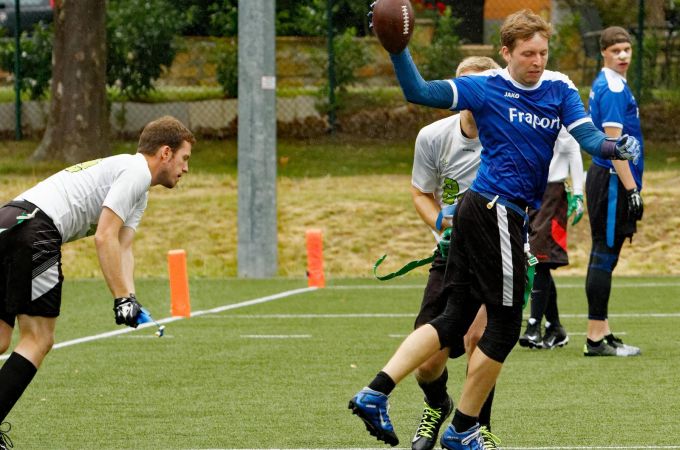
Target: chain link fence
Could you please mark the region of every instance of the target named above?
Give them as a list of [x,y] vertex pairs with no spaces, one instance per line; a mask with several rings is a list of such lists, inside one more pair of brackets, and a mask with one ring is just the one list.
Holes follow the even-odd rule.
[[[528,7],[554,24],[550,68],[565,72],[585,93],[600,67],[598,37],[601,29],[610,25],[620,25],[630,30],[635,39],[634,66],[628,74],[640,103],[654,105],[654,99],[669,102],[676,98],[680,83],[679,0],[622,0],[618,1],[542,0],[441,0],[411,0],[417,17],[411,46],[417,65],[427,64],[426,58],[440,58],[438,78],[450,77],[461,58],[470,55],[486,55],[498,59],[498,28],[508,14]],[[286,138],[309,138],[333,132],[368,137],[413,137],[420,127],[446,113],[406,104],[398,87],[388,55],[372,35],[362,36],[368,29],[366,22],[349,24],[353,27],[349,32],[338,25],[341,18],[336,10],[325,35],[316,37],[278,36],[276,44],[277,88],[277,135]],[[202,136],[212,138],[231,138],[236,137],[238,100],[230,97],[236,94],[235,38],[178,37],[179,49],[173,63],[155,83],[157,95],[144,102],[111,102],[110,122],[112,135],[122,138],[135,137],[146,123],[162,114],[173,114]],[[40,138],[48,117],[47,100],[23,101],[21,108],[21,128],[25,136]],[[7,139],[15,135],[17,114],[12,89],[14,81],[12,75],[4,74],[2,88],[8,92],[0,106],[0,134]],[[445,34],[457,44],[445,48],[446,55],[432,55],[427,49]],[[449,8],[455,25],[444,31],[440,25]],[[334,59],[334,74],[329,77],[329,57]],[[332,10],[332,0],[327,0],[328,10]],[[332,36],[334,46],[327,46]]]

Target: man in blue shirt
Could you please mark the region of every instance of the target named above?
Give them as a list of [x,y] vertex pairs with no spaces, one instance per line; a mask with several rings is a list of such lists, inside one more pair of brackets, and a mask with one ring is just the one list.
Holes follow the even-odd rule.
[[633,356],[641,354],[639,348],[625,344],[610,331],[608,319],[608,306],[611,288],[612,273],[617,264],[622,245],[627,237],[631,239],[636,230],[636,223],[643,216],[643,203],[640,195],[644,165],[642,138],[638,106],[625,78],[632,56],[631,38],[622,27],[609,27],[602,32],[600,39],[601,50],[605,66],[593,82],[590,95],[589,108],[594,124],[612,138],[617,138],[623,134],[634,136],[640,143],[641,155],[637,161],[612,161],[595,156],[587,175],[586,191],[591,229],[592,245],[586,281],[586,292],[588,300],[588,318],[587,339],[584,349],[584,356]]
[[469,361],[468,373],[452,423],[441,436],[441,445],[447,449],[478,449],[484,447],[478,423],[478,415],[520,333],[526,274],[527,228],[526,207],[538,208],[546,186],[549,166],[558,133],[563,124],[586,151],[606,159],[635,159],[639,153],[637,140],[626,136],[612,141],[595,128],[570,80],[560,73],[545,71],[551,27],[539,16],[528,10],[522,10],[507,17],[501,28],[501,53],[507,64],[506,68],[449,80],[426,81],[422,79],[407,50],[391,56],[399,82],[406,97],[410,102],[441,108],[473,111],[483,149],[478,176],[459,203],[453,220],[451,244],[442,294],[448,299],[444,313],[411,333],[372,382],[350,399],[349,408],[363,420],[369,433],[394,446],[399,442],[388,415],[388,395],[400,381],[436,352],[460,340],[469,327],[481,303],[487,308],[487,327]]

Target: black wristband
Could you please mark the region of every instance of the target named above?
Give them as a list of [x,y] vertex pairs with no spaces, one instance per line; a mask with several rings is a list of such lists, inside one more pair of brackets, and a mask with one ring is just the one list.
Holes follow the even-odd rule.
[[616,143],[617,141],[612,138],[606,138],[603,142],[600,148],[601,156],[604,159],[610,159],[608,160],[618,159],[616,156]]

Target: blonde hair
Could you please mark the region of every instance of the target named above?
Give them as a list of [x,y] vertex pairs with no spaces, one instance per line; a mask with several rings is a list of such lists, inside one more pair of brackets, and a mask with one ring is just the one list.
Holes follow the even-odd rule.
[[138,144],[138,152],[144,154],[155,155],[159,148],[166,145],[170,147],[173,153],[186,141],[193,145],[195,142],[195,138],[191,131],[184,126],[179,120],[171,116],[164,116],[147,124],[142,131]]
[[552,33],[552,26],[544,20],[541,16],[534,13],[528,9],[523,9],[512,14],[506,18],[500,30],[500,37],[501,45],[508,48],[512,52],[516,44],[517,40],[526,40],[531,38],[537,33],[549,40]]
[[462,60],[458,66],[456,70],[456,77],[458,77],[463,73],[468,71],[481,72],[488,70],[495,69],[500,69],[500,67],[492,58],[484,56],[471,56]]

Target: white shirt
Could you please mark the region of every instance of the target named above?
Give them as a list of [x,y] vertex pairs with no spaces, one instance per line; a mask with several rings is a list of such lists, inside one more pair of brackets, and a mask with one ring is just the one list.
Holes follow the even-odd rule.
[[572,180],[572,187],[574,195],[583,195],[584,176],[583,171],[583,165],[580,147],[577,141],[567,132],[565,127],[562,127],[559,133],[553,150],[554,154],[550,164],[548,182],[558,182],[565,181],[570,175]]
[[463,136],[460,126],[460,115],[458,114],[437,121],[421,129],[416,139],[414,160],[412,172],[412,185],[424,193],[433,193],[437,201],[442,208],[455,202],[456,198],[467,190],[473,182],[480,164],[480,154],[482,150],[482,146],[478,138],[470,139]]
[[133,155],[123,154],[78,164],[56,173],[20,195],[14,200],[26,200],[36,205],[51,218],[62,237],[63,244],[95,233],[98,220],[104,207],[108,207],[123,220],[125,226],[136,230],[147,204],[148,192],[151,181],[151,174],[145,157],[138,153]]

